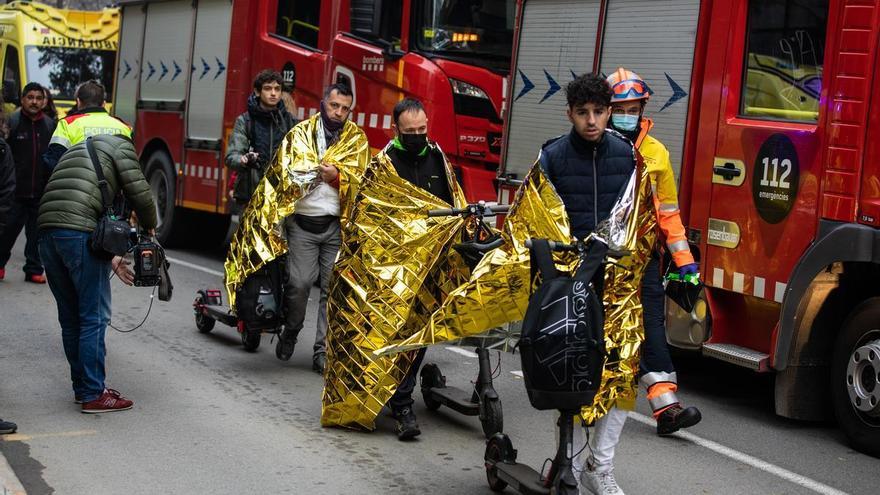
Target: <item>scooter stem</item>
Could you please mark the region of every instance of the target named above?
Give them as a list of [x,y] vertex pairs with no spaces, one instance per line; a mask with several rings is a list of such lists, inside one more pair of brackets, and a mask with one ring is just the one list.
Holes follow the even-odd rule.
[[558,446],[556,457],[553,462],[554,475],[553,480],[553,489],[552,493],[559,495],[578,495],[578,483],[572,471],[573,443],[574,416],[578,413],[570,411],[560,411],[558,426],[559,437]]

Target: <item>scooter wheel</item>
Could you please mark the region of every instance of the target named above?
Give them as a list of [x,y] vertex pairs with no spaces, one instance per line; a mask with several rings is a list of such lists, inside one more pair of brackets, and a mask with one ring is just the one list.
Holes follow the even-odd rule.
[[249,352],[255,352],[258,348],[260,344],[261,340],[261,334],[260,330],[256,330],[245,328],[241,333],[241,340],[245,350]]
[[491,490],[497,492],[501,492],[508,486],[507,482],[499,478],[496,465],[500,462],[507,460],[510,456],[508,449],[510,449],[510,440],[504,434],[499,434],[489,439],[484,456],[487,480]]
[[[199,309],[195,309],[195,324],[200,333],[208,333],[213,330],[215,323],[214,319],[202,313]],[[200,305],[205,304],[205,298],[204,294],[200,290],[195,303]]]
[[423,366],[420,375],[421,387],[424,401],[427,409],[433,411],[437,410],[441,407],[442,403],[434,398],[430,389],[445,387],[445,378],[440,371],[436,364],[431,363]]
[[480,403],[480,419],[485,438],[490,439],[494,434],[503,432],[503,419],[502,406],[499,399],[489,399],[483,398]]

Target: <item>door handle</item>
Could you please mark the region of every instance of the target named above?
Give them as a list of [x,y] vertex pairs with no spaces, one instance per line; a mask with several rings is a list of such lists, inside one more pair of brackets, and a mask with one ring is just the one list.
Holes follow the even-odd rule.
[[730,162],[727,162],[720,166],[717,165],[713,167],[713,173],[720,176],[727,181],[731,181],[735,178],[740,176],[742,172],[738,169],[734,163]]

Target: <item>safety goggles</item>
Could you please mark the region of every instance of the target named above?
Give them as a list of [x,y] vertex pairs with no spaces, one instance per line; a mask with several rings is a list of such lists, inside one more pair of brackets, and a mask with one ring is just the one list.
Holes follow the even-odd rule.
[[613,93],[613,99],[620,99],[633,97],[637,98],[651,96],[653,92],[644,81],[631,79],[618,82],[612,87]]

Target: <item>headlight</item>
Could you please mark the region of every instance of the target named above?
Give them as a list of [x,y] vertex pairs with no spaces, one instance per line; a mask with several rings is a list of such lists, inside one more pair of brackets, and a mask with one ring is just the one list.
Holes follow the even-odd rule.
[[478,87],[463,81],[450,78],[449,80],[452,86],[453,92],[458,95],[467,96],[489,100],[489,99],[486,93]]

